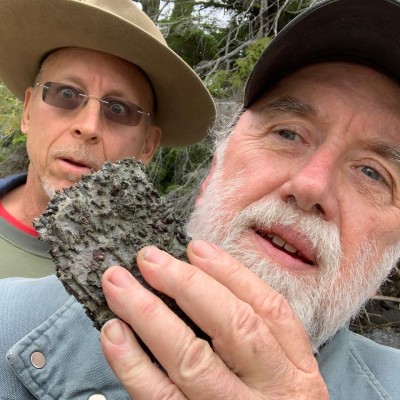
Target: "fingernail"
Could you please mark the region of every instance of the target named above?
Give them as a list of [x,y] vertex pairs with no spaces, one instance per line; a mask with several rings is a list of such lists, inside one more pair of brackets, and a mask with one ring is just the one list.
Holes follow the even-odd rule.
[[163,251],[154,246],[149,246],[147,247],[146,247],[143,253],[143,259],[144,259],[148,262],[155,264],[160,264],[164,262],[168,259],[169,255]]
[[114,285],[121,288],[126,288],[130,286],[131,286],[132,281],[132,277],[131,275],[128,271],[123,268],[118,268],[114,270],[113,270],[110,276],[109,277],[109,281]]
[[202,240],[193,240],[191,245],[193,250],[196,255],[202,258],[207,259],[211,259],[213,258],[218,254],[214,245],[209,243]]
[[126,339],[125,331],[124,330],[121,322],[117,319],[113,319],[108,321],[107,321],[105,325],[103,326],[102,330],[105,335],[110,342],[115,345],[120,345],[124,343]]

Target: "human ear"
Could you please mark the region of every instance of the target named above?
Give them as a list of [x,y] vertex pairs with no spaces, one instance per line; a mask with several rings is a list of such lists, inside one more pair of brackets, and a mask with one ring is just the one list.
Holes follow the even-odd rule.
[[162,133],[161,128],[156,125],[150,125],[147,131],[147,136],[144,142],[140,152],[140,159],[144,164],[148,164],[151,160],[160,143]]
[[27,134],[29,130],[29,125],[31,114],[31,107],[33,99],[33,89],[32,87],[28,87],[25,92],[25,96],[24,100],[22,116],[21,121],[21,131],[23,134]]

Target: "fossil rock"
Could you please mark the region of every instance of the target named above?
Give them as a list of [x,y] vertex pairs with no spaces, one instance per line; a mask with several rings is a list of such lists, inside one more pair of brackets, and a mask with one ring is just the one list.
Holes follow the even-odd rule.
[[41,239],[49,244],[51,255],[55,263],[57,275],[68,292],[73,295],[82,304],[97,329],[101,328],[105,322],[115,316],[109,308],[101,288],[101,278],[105,270],[111,265],[121,265],[131,272],[144,286],[156,294],[181,318],[193,329],[198,336],[208,340],[207,336],[179,309],[174,300],[150,287],[141,276],[136,263],[136,252],[145,245],[154,245],[166,251],[180,260],[187,261],[185,253],[189,239],[185,233],[181,223],[171,207],[157,192],[147,178],[142,163],[131,158],[115,163],[106,163],[101,170],[85,176],[76,185],[58,192],[49,203],[46,211],[34,223]]

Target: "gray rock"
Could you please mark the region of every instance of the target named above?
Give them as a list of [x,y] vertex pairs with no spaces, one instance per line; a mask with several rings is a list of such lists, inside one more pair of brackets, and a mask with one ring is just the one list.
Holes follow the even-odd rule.
[[380,344],[400,349],[400,334],[393,328],[387,328],[383,329],[381,328],[377,328],[367,333],[363,333],[363,335]]
[[34,223],[41,239],[49,244],[51,255],[56,265],[56,272],[67,291],[82,303],[96,328],[100,329],[107,320],[115,317],[107,304],[101,285],[101,277],[108,266],[119,265],[125,267],[147,288],[158,295],[172,310],[192,328],[199,337],[209,339],[179,308],[174,300],[150,287],[143,279],[137,267],[136,258],[137,251],[147,245],[155,245],[181,260],[187,261],[186,248],[189,241],[182,224],[172,209],[157,192],[147,178],[142,164],[134,159],[126,159],[116,163],[106,163],[101,170],[85,176],[75,185],[57,193],[49,203],[46,211]]

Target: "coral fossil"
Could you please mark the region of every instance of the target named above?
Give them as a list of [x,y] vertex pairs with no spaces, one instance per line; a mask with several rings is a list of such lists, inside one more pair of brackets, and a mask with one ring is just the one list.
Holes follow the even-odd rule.
[[57,275],[68,292],[73,295],[82,303],[97,329],[101,328],[108,319],[116,317],[108,307],[101,286],[101,276],[110,265],[121,265],[128,270],[147,288],[158,295],[164,302],[194,330],[197,336],[208,339],[206,335],[179,309],[174,300],[150,287],[143,279],[137,267],[136,252],[145,245],[154,245],[166,251],[180,260],[187,261],[185,253],[189,239],[185,233],[181,223],[168,203],[162,198],[148,181],[141,162],[131,158],[115,163],[106,162],[101,170],[85,176],[76,185],[58,192],[49,203],[46,211],[34,223],[41,239],[49,244],[51,255],[56,265]]

